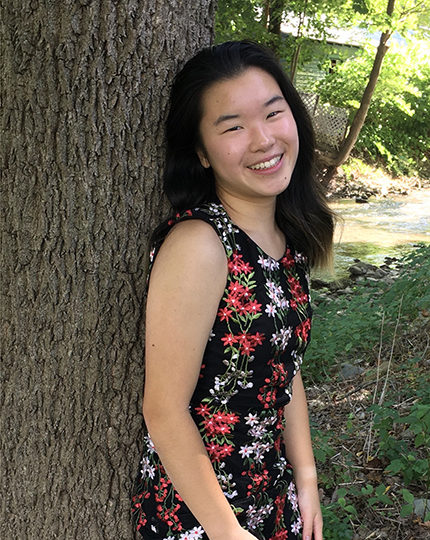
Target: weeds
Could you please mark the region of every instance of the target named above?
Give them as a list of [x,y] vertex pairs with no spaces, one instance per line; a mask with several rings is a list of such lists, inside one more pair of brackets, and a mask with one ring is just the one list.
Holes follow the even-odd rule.
[[[312,343],[308,355],[307,381],[310,386],[310,408],[315,454],[320,474],[320,481],[324,496],[324,538],[329,540],[365,538],[377,528],[392,527],[392,538],[405,539],[414,526],[427,533],[430,529],[430,513],[425,511],[420,517],[414,516],[417,500],[423,500],[426,509],[430,488],[430,348],[430,246],[421,246],[403,261],[400,276],[392,286],[368,284],[357,285],[350,296],[317,303]],[[364,368],[364,374],[347,386],[333,379],[341,362],[347,361],[353,364],[358,360]],[[417,534],[413,538],[425,538]]]

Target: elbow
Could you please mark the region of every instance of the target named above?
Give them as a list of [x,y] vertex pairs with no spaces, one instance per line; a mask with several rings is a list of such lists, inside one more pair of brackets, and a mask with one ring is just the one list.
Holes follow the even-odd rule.
[[145,423],[148,429],[155,424],[159,423],[160,419],[156,417],[160,417],[160,408],[158,408],[156,402],[155,404],[153,400],[149,400],[144,398],[142,406],[142,412]]
[[183,408],[165,399],[158,399],[146,398],[148,399],[143,398],[142,412],[146,426],[151,435],[156,432],[172,429],[184,421],[184,416],[190,417],[188,407]]

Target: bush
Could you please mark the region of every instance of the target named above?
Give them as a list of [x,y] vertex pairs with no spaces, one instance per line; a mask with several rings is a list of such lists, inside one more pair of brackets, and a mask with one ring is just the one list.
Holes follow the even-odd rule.
[[393,285],[387,286],[384,282],[376,283],[365,282],[357,284],[350,295],[345,295],[338,298],[321,301],[318,293],[314,292],[315,307],[311,341],[306,359],[306,376],[315,381],[321,381],[329,375],[331,367],[347,360],[353,351],[356,357],[374,350],[379,344],[381,337],[381,326],[384,318],[382,339],[385,344],[392,340],[398,315],[403,326],[413,320],[430,306],[430,245],[423,245],[400,261],[402,269],[399,277]]
[[[355,146],[354,153],[383,164],[394,174],[418,175],[424,178],[430,178],[429,128],[426,120],[430,113],[430,91],[428,83],[430,79],[430,44],[425,41],[415,41],[411,40],[406,47],[393,44],[384,59],[380,75],[372,99],[366,119]],[[338,66],[333,73],[329,75],[319,83],[316,90],[320,95],[321,101],[349,109],[352,117],[359,106],[375,56],[375,49],[368,47]]]

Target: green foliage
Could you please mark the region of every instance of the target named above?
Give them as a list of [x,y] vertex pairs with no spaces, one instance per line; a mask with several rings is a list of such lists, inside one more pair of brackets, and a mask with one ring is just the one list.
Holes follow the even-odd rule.
[[[389,462],[385,472],[395,475],[401,475],[407,487],[413,482],[421,484],[428,490],[430,486],[430,404],[417,402],[413,405],[407,416],[401,417],[397,410],[393,407],[393,403],[386,403],[382,405],[375,405],[370,408],[375,414],[374,427],[379,433],[379,455],[387,458]],[[413,440],[413,448],[408,445],[407,441],[397,436],[395,426],[397,425],[409,431]]]
[[[351,4],[342,0],[316,0],[310,3],[306,0],[295,0],[287,2],[286,0],[219,0],[216,18],[215,28],[216,42],[219,43],[230,40],[243,39],[251,39],[270,47],[282,60],[286,66],[290,65],[294,53],[299,53],[299,64],[314,58],[316,49],[320,46],[315,40],[324,41],[332,36],[332,30],[337,27],[345,28],[351,24]],[[280,20],[288,25],[288,32],[281,35],[273,32],[273,24]]]
[[[380,404],[373,405],[362,402],[367,433],[370,419],[373,438],[372,451],[383,467],[377,475],[363,465],[364,454],[356,452],[357,433],[364,431],[356,415],[351,413],[341,430],[322,431],[311,424],[311,431],[321,486],[333,502],[323,508],[324,522],[324,539],[352,539],[352,525],[360,524],[366,511],[381,512],[389,519],[405,518],[414,514],[416,495],[430,493],[430,387],[427,383],[428,371],[422,354],[416,355],[409,353],[401,361],[393,362],[390,379],[394,386],[398,385],[402,396],[400,405],[387,394]],[[325,341],[326,334],[337,339],[344,339],[343,353],[347,359],[351,354],[355,356],[378,343],[379,327],[374,331],[375,320],[372,313],[385,313],[386,323],[392,329],[400,311],[400,327],[415,324],[427,325],[430,288],[430,246],[423,245],[402,260],[402,269],[399,279],[390,287],[374,286],[370,288],[364,284],[356,287],[353,296],[319,304],[316,309],[318,324],[309,353],[315,361],[314,354],[319,355],[314,369],[330,360],[333,364],[339,357],[339,349],[331,351]],[[397,479],[393,482],[383,482],[384,475]],[[314,372],[315,379],[321,380],[321,370]],[[361,471],[358,482],[353,482],[357,470]],[[368,475],[363,485],[363,474]],[[430,519],[429,512],[425,519]]]
[[[324,525],[324,539],[336,539],[351,538],[350,523],[361,519],[360,516],[364,508],[372,508],[376,511],[382,507],[390,517],[406,517],[414,513],[414,494],[405,487],[394,493],[391,486],[380,483],[374,485],[367,483],[363,487],[351,481],[351,468],[356,460],[354,455],[345,456],[346,446],[341,442],[347,438],[354,438],[357,427],[350,423],[347,427],[347,437],[332,432],[324,433],[313,428],[312,433],[315,457],[320,469],[328,468],[329,474],[320,473],[320,480],[325,490],[334,490],[334,502],[323,507]],[[401,475],[407,487],[413,482],[421,487],[422,493],[428,493],[430,486],[430,405],[417,403],[412,406],[407,416],[401,417],[392,402],[388,402],[381,406],[368,406],[367,413],[375,412],[375,435],[378,440],[378,457],[390,461],[384,473],[397,476]],[[407,443],[396,429],[400,424],[415,434],[413,445]],[[336,450],[339,446],[343,446],[344,462],[343,467],[331,462]],[[417,456],[416,448],[420,449],[421,457]],[[335,488],[342,483],[347,487]],[[430,514],[425,517],[426,521],[430,518]],[[411,367],[404,366],[404,370]]]
[[384,314],[384,327],[383,340],[388,343],[392,338],[399,310],[401,321],[405,324],[430,305],[430,246],[423,245],[400,262],[403,266],[400,276],[393,285],[389,286],[382,282],[376,283],[364,282],[355,286],[351,295],[345,295],[338,298],[322,300],[318,293],[313,293],[316,305],[312,331],[312,340],[307,353],[307,371],[306,376],[314,380],[322,380],[327,376],[330,367],[347,359],[352,350],[356,356],[373,349],[379,344],[383,314]]
[[324,527],[323,534],[325,540],[351,540],[353,533],[350,523],[349,515],[343,515],[344,513],[339,505],[335,504],[330,505],[324,506],[322,508]]
[[[407,43],[400,45],[393,42],[385,58],[365,122],[355,146],[355,151],[376,161],[382,161],[390,171],[398,174],[419,175],[430,178],[430,130],[428,120],[430,113],[430,43],[426,40],[410,39]],[[372,47],[367,47],[337,67],[335,71],[318,84],[317,90],[323,102],[349,109],[352,117],[357,109],[373,64],[375,51]]]

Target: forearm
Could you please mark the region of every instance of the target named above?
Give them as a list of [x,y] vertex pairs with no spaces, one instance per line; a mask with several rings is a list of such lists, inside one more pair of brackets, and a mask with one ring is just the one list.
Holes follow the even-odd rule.
[[313,455],[306,398],[300,371],[295,377],[293,384],[293,396],[291,401],[285,408],[284,414],[286,421],[284,436],[286,451],[286,456],[293,468],[293,472],[298,492],[299,507],[303,521],[303,539],[308,540],[322,540],[323,523],[319,498],[315,462]]
[[203,528],[211,540],[221,540],[233,538],[241,528],[227,500],[222,491],[197,427],[187,411],[169,411],[165,414],[158,412],[149,412],[144,410],[145,418],[149,432],[165,469],[174,486]]
[[298,490],[305,485],[312,484],[316,485],[317,477],[314,456],[313,454],[306,397],[300,372],[294,377],[293,388],[293,396],[291,401],[285,408],[284,415],[286,422],[284,437],[286,452],[286,456],[293,468],[295,480]]

